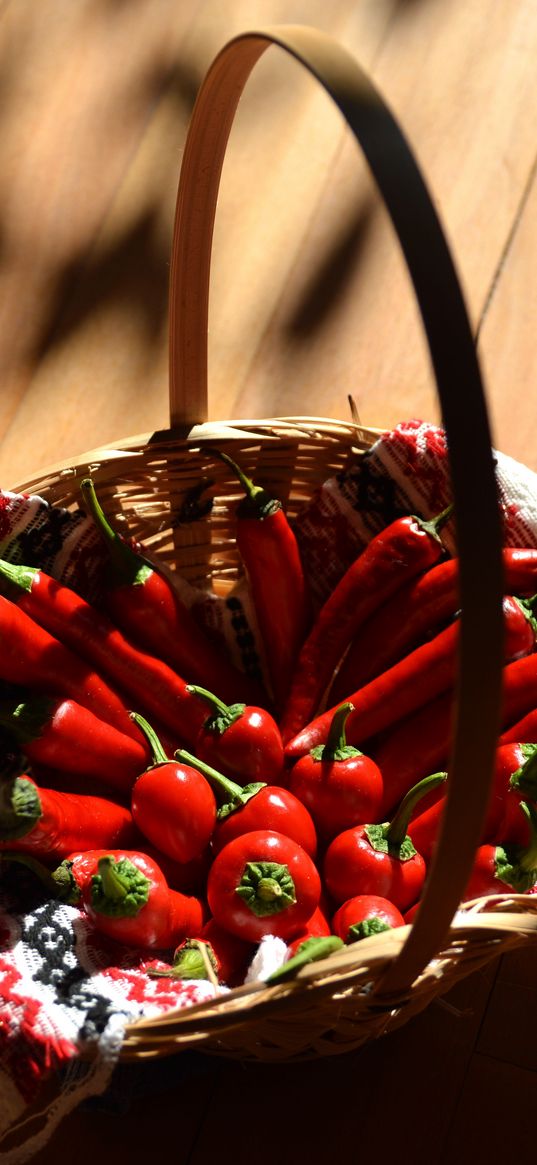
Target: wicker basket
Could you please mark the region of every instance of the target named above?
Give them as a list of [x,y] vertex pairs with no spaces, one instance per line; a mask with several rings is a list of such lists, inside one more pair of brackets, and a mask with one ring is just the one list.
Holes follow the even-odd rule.
[[[212,64],[195,106],[183,158],[173,247],[170,292],[170,430],[150,436],[126,439],[113,449],[98,449],[15,486],[72,509],[78,506],[80,480],[91,472],[108,515],[189,580],[226,589],[240,571],[233,535],[233,502],[237,492],[225,467],[206,452],[216,441],[239,459],[245,470],[281,498],[291,516],[326,478],[351,463],[378,435],[351,423],[303,417],[208,424],[206,350],[209,271],[212,232],[221,167],[236,106],[251,69],[270,44],[278,44],[304,65],[336,101],[364,152],[393,221],[407,262],[427,334],[448,441],[460,560],[461,652],[448,807],[424,899],[415,925],[374,936],[302,969],[294,979],[269,987],[261,982],[239,988],[213,1001],[128,1026],[121,1058],[144,1058],[194,1046],[214,1054],[269,1061],[345,1052],[399,1026],[460,979],[512,947],[536,940],[537,897],[506,895],[477,901],[456,912],[471,867],[487,799],[496,742],[501,683],[501,534],[488,423],[474,345],[454,268],[427,190],[400,130],[360,68],[336,43],[316,30],[287,26],[242,35],[227,45]],[[185,529],[174,526],[174,515],[185,494],[209,470],[221,486],[211,517]],[[483,575],[490,581],[484,597],[478,586]]]

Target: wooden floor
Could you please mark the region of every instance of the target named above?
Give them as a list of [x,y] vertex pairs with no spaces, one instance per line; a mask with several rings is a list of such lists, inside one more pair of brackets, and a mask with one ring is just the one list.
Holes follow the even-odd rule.
[[[537,346],[534,341],[537,312],[537,0],[229,0],[0,0],[0,484],[9,489],[43,466],[121,437],[167,427],[167,277],[176,185],[186,127],[199,83],[214,54],[234,32],[280,21],[318,25],[339,39],[371,73],[404,127],[431,186],[459,267],[485,373],[496,447],[537,469]],[[302,414],[346,417],[352,392],[364,424],[386,426],[408,416],[438,417],[435,392],[407,277],[379,199],[334,107],[289,58],[271,49],[255,71],[233,132],[223,183],[215,237],[209,350],[212,418]],[[352,1056],[295,1068],[253,1067],[180,1058],[135,1078],[124,1073],[109,1101],[115,1111],[77,1111],[36,1159],[42,1165],[69,1159],[76,1136],[78,1164],[154,1158],[155,1148],[176,1164],[200,1165],[221,1151],[238,1165],[323,1160],[335,1150],[357,1158],[380,1148],[404,1162],[474,1162],[530,1149],[537,1074],[537,958],[516,954],[466,982],[399,1033]]]

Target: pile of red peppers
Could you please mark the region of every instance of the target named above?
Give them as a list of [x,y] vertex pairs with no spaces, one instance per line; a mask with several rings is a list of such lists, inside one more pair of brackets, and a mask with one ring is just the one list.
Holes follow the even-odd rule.
[[[111,528],[89,479],[82,483],[82,499],[108,550],[105,593],[97,607],[38,568],[0,562],[0,682],[9,695],[0,700],[4,758],[0,786],[0,874],[29,865],[50,895],[81,906],[97,929],[116,941],[159,956],[159,969],[147,973],[208,978],[232,986],[242,982],[260,939],[271,934],[286,941],[289,958],[274,980],[309,960],[414,919],[438,836],[446,797],[458,631],[457,558],[447,556],[441,537],[449,509],[430,522],[413,515],[400,516],[373,538],[348,569],[322,607],[316,610],[308,591],[297,540],[281,503],[256,484],[224,453],[218,452],[241,482],[245,495],[236,507],[236,540],[251,594],[264,656],[266,688],[235,667],[181,599],[170,579]],[[534,893],[537,882],[537,664],[536,635],[537,549],[504,549],[505,654],[501,729],[488,809],[465,899],[500,893]]]

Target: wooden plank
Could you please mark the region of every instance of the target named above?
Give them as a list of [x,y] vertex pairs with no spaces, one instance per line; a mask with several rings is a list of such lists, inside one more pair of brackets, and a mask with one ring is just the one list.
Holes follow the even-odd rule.
[[[534,403],[534,387],[537,382],[537,351],[535,341],[535,321],[537,317],[537,291],[536,270],[537,248],[537,184],[533,170],[517,227],[501,265],[480,333],[480,350],[490,392],[497,445],[505,452],[537,470],[537,447],[535,439],[537,412]],[[532,112],[534,125],[536,121],[534,104]]]
[[[12,375],[18,386],[7,393],[11,411],[3,416],[5,435],[1,450],[2,480],[21,479],[29,467],[28,444],[21,444],[21,434],[39,433],[39,447],[31,447],[32,468],[127,434],[163,426],[167,416],[166,294],[167,268],[180,150],[193,93],[210,60],[229,35],[252,25],[251,4],[235,4],[230,15],[212,0],[201,8],[189,37],[175,32],[176,70],[104,223],[86,224],[86,240],[80,242],[69,288],[60,278],[55,299],[50,289],[47,339],[36,354],[27,351],[27,340],[11,356],[16,367]],[[293,139],[303,127],[312,148],[307,163],[296,154],[293,175],[293,215],[285,233],[303,226],[304,206],[325,179],[318,171],[319,156],[332,148],[333,126],[318,126],[312,88],[292,64],[273,52],[261,65],[259,78],[253,78],[250,104],[245,106],[244,124],[237,127],[236,146],[228,165],[229,202],[222,207],[220,236],[227,259],[235,270],[240,231],[248,229],[248,279],[269,248],[267,227],[289,202],[285,161],[294,151]],[[336,35],[351,25],[358,31],[367,61],[376,50],[387,23],[388,4],[369,1],[350,15],[347,0],[336,1],[329,11],[318,1],[295,4],[294,18],[327,27]],[[224,276],[221,255],[215,263],[216,315],[223,349],[235,359],[233,307],[229,295],[229,266]],[[250,304],[248,288],[240,278],[234,287],[245,305],[247,317],[240,320],[242,358],[247,360],[248,345],[258,342],[256,303]],[[285,266],[257,283],[262,295],[261,320],[271,313],[286,273]],[[258,5],[255,23],[288,19],[286,5],[274,1]],[[87,126],[94,163],[109,128],[105,121]],[[225,412],[236,372],[222,361],[225,387],[222,408]],[[263,104],[263,133],[247,133],[260,119]],[[46,144],[53,162],[56,146],[49,137]],[[285,111],[289,87],[293,98],[289,115]],[[86,202],[98,179],[91,175]],[[99,235],[88,258],[88,249],[98,228]],[[131,33],[143,39],[143,24]],[[148,48],[145,67],[150,70],[152,58]],[[162,38],[169,20],[160,22]],[[262,233],[256,229],[261,218],[265,222]]]
[[459,1165],[471,1165],[490,1160],[510,1160],[525,1159],[534,1142],[536,1072],[517,1069],[492,1058],[475,1054],[472,1059],[461,1098],[447,1138],[443,1145],[431,1146],[430,1162],[447,1165],[456,1160]]
[[[471,315],[477,322],[534,158],[534,124],[527,111],[535,108],[536,87],[537,11],[530,1],[515,6],[453,2],[400,6],[372,73],[407,132],[430,183],[463,274]],[[438,416],[427,358],[404,266],[363,174],[356,167],[354,143],[345,141],[337,159],[330,158],[324,192],[312,213],[255,355],[231,403],[234,414],[261,410],[268,400],[276,412],[289,411],[290,395],[298,410],[336,415],[344,411],[347,391],[353,391],[364,423],[390,425],[407,415]],[[345,231],[348,235],[344,276],[332,277],[331,260],[337,273]]]
[[[235,1165],[250,1165],[254,1153],[257,1165],[272,1165],[283,1153],[285,1161],[326,1161],[337,1151],[364,1160],[378,1154],[380,1145],[385,1158],[432,1165],[431,1146],[442,1144],[458,1097],[496,968],[492,966],[458,984],[447,996],[448,1008],[438,1001],[398,1031],[354,1053],[296,1065],[228,1066],[220,1079],[188,1165],[203,1165],[226,1145]],[[236,1136],[229,1116],[240,1112],[240,1136]]]

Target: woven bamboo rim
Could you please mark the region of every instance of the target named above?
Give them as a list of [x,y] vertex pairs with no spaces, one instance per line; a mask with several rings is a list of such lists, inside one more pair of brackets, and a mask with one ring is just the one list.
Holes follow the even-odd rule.
[[[271,44],[278,44],[309,70],[338,104],[363,149],[393,221],[408,264],[428,340],[448,439],[460,560],[460,596],[463,609],[456,720],[450,771],[450,790],[444,826],[422,904],[415,925],[372,937],[302,970],[294,980],[270,987],[256,982],[202,1004],[128,1025],[120,1058],[129,1059],[165,1055],[187,1046],[245,1059],[299,1059],[351,1050],[405,1022],[459,980],[501,953],[534,940],[537,930],[537,897],[512,895],[477,901],[456,912],[470,870],[484,814],[493,765],[501,687],[501,537],[487,413],[474,345],[456,273],[426,187],[400,130],[366,76],[341,47],[314,29],[285,27],[244,34],[228,44],[214,61],[196,102],[185,147],[179,187],[170,282],[170,430],[128,439],[53,467],[14,487],[39,494],[54,504],[77,508],[80,480],[91,472],[107,513],[121,529],[142,539],[148,550],[193,582],[225,591],[241,572],[233,534],[233,504],[238,490],[225,468],[206,452],[215,441],[229,449],[251,475],[282,499],[292,517],[323,480],[344,468],[372,444],[379,431],[325,418],[295,417],[208,423],[206,343],[211,239],[221,167],[236,106],[252,67]],[[178,529],[173,519],[185,496],[202,475],[215,479],[217,496],[211,518]],[[477,588],[483,573],[490,582],[484,597]]]

